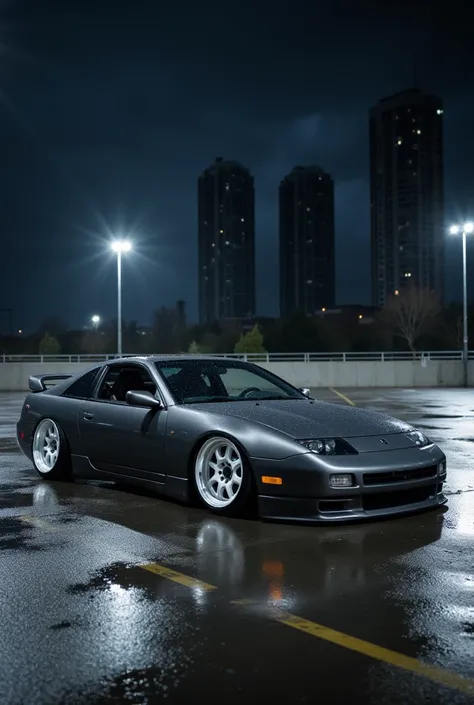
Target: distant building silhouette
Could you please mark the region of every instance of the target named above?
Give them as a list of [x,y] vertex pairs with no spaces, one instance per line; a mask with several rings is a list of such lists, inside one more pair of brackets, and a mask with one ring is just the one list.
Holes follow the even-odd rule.
[[335,303],[335,235],[334,212],[334,183],[331,176],[318,167],[314,166],[302,167],[297,166],[281,182],[279,190],[280,271],[280,312],[283,317],[297,310],[312,315],[322,308],[332,308]]
[[443,268],[444,248],[443,146],[443,107],[441,98],[413,89],[381,100],[370,112],[371,236],[372,270],[372,303],[377,306],[384,306],[389,296],[399,291],[409,283],[435,291],[442,297],[444,286]]
[[246,319],[255,315],[255,235],[254,212],[254,182],[249,170],[236,162],[219,158],[199,176],[198,187],[199,269],[198,275],[199,297],[199,318],[201,323],[208,323],[217,320],[233,318]]

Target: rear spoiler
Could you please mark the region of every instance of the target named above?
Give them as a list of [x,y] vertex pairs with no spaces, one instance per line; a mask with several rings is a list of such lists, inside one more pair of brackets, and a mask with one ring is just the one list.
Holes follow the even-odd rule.
[[30,376],[29,379],[29,389],[34,393],[46,391],[47,387],[46,382],[56,382],[63,380],[68,379],[74,376],[72,373],[70,374],[45,374]]

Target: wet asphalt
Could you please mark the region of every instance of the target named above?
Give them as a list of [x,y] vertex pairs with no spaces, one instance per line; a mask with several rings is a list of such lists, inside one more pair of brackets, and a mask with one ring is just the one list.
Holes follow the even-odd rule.
[[0,394],[0,705],[34,705],[194,703],[220,704],[354,702],[371,704],[474,703],[474,390],[345,390],[343,399],[332,390],[314,390],[317,397],[391,413],[418,426],[439,443],[448,457],[448,507],[415,516],[336,527],[320,527],[225,519],[113,483],[47,483],[36,477],[28,461],[15,449],[14,428],[23,397]]

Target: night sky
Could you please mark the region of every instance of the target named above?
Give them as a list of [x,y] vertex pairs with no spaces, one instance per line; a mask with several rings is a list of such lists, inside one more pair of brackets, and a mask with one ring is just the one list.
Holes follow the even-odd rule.
[[[3,49],[0,70],[0,241],[0,308],[13,306],[15,328],[35,329],[47,315],[57,314],[76,326],[84,326],[92,313],[114,317],[116,297],[115,260],[106,246],[113,233],[129,235],[136,247],[124,265],[124,317],[149,325],[154,309],[185,298],[190,319],[197,316],[197,176],[218,156],[239,160],[254,174],[256,191],[257,307],[260,315],[276,315],[278,302],[277,191],[281,178],[296,164],[318,164],[334,176],[336,184],[337,291],[339,303],[369,303],[368,109],[381,97],[413,86],[415,62],[418,88],[439,94],[444,100],[446,199],[447,222],[474,214],[474,46],[468,4],[419,2],[326,2],[257,0],[164,2],[159,0],[0,0],[0,41]],[[448,299],[460,297],[461,242],[450,241],[446,261]]]

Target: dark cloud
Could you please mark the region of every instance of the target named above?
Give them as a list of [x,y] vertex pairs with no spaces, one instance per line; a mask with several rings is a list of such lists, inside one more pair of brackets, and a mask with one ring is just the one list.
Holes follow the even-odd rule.
[[[446,188],[448,217],[463,217],[474,206],[472,168],[474,157],[472,76],[473,52],[467,36],[465,11],[455,1],[446,8],[418,2],[334,2],[329,6],[295,0],[291,3],[245,0],[231,5],[217,2],[163,4],[144,1],[54,1],[21,0],[0,5],[6,29],[0,39],[7,47],[0,70],[0,89],[3,95],[0,111],[0,208],[4,246],[0,284],[2,306],[13,305],[18,324],[26,329],[60,307],[79,325],[92,310],[113,316],[115,308],[115,268],[105,246],[110,230],[133,231],[138,250],[125,266],[124,315],[147,323],[154,308],[185,297],[193,316],[196,312],[197,175],[218,155],[239,160],[252,170],[256,183],[258,303],[261,313],[277,312],[277,191],[281,178],[297,164],[318,164],[333,175],[336,185],[336,209],[338,296],[341,302],[369,300],[368,109],[379,98],[412,85],[416,73],[420,86],[445,98]],[[447,255],[448,293],[457,295],[459,250],[452,242]]]

